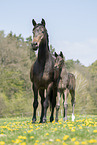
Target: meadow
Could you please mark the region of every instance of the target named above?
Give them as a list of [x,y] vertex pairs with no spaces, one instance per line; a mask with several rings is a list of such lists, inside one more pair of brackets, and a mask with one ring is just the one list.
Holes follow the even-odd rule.
[[[69,145],[92,144],[96,145],[97,143],[97,116],[95,115],[88,115],[82,116],[76,115],[76,118],[74,122],[71,121],[71,116],[68,117],[68,121],[64,122],[62,118],[60,118],[57,124],[54,120],[52,123],[48,122],[44,124],[39,124],[39,117],[35,124],[32,124],[31,121],[31,117],[24,117],[18,118],[20,117],[14,118],[1,118],[0,121],[0,145],[16,145],[14,144],[23,145],[50,145],[48,144],[55,145]],[[46,119],[49,120],[49,119],[50,118]]]

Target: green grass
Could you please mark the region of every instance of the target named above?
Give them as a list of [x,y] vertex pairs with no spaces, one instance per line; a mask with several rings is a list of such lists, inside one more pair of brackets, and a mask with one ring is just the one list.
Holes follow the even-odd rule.
[[39,124],[38,121],[34,124],[31,123],[31,118],[12,118],[0,119],[0,145],[4,145],[2,144],[9,145],[17,144],[22,145],[50,145],[48,144],[55,145],[63,145],[86,144],[92,144],[96,145],[97,143],[97,116],[88,116],[90,115],[84,116],[80,116],[76,115],[76,118],[74,122],[71,121],[71,117],[68,118],[68,121],[64,122],[61,117],[58,123],[57,123],[53,121],[53,123],[48,122],[44,124]]

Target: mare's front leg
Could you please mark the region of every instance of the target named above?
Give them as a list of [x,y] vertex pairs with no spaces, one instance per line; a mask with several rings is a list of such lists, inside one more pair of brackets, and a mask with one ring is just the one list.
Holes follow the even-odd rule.
[[32,123],[35,123],[36,119],[36,112],[38,105],[38,90],[35,86],[33,82],[33,86],[34,98],[33,107],[34,109],[33,114]]
[[46,91],[46,98],[44,102],[44,112],[43,123],[47,122],[46,121],[46,117],[47,109],[49,105],[49,102],[48,102],[50,98],[49,99],[51,92],[52,86],[52,82],[51,85],[50,83]]
[[41,97],[41,105],[42,109],[41,107],[41,112],[40,123],[43,123],[44,110],[44,103],[45,99],[44,94],[44,89],[40,89],[42,90],[39,90],[39,93]]
[[53,114],[54,116],[54,109],[56,105],[56,101],[57,91],[57,87],[56,89],[55,85],[53,85],[52,94],[52,96],[49,96],[53,98],[52,99],[51,103],[52,107],[50,119],[50,121],[51,123],[54,119]]
[[[67,110],[68,106],[67,102],[68,90],[69,89],[66,89],[63,95],[63,98],[64,102],[63,103],[64,107],[64,111],[63,120],[66,121],[67,119]],[[65,100],[64,101],[64,99],[65,99]]]
[[57,92],[57,96],[56,101],[57,102],[56,105],[56,116],[55,121],[58,122],[58,114],[60,106],[60,99],[61,97],[59,92]]

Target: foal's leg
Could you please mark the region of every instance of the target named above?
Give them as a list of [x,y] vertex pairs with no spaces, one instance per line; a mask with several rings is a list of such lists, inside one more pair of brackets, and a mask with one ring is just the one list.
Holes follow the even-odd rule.
[[40,123],[44,122],[43,121],[44,111],[44,105],[43,105],[45,100],[44,93],[44,89],[40,89],[42,90],[39,90],[39,93],[41,97],[41,105],[42,109],[41,112]]
[[67,99],[68,94],[68,90],[67,88],[63,94],[64,105],[63,103],[64,107],[64,111],[63,120],[66,121],[67,119],[67,106],[68,108]]
[[33,83],[33,86],[34,98],[33,106],[34,110],[33,114],[32,123],[35,123],[36,119],[36,112],[38,105],[38,90],[34,85]]
[[75,100],[75,90],[71,90],[73,91],[70,91],[71,97],[72,111],[72,120],[73,122],[75,118],[74,113]]
[[58,114],[60,106],[60,99],[61,97],[59,92],[57,92],[57,97],[56,110],[56,116],[55,121],[58,122]]

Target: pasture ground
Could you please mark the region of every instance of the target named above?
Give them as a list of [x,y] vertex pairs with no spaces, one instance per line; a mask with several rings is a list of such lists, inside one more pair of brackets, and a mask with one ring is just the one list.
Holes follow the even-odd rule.
[[[89,145],[91,144],[96,145],[97,143],[97,116],[89,115],[82,116],[78,115],[76,115],[76,118],[74,122],[71,121],[71,116],[68,117],[68,121],[64,122],[62,118],[60,118],[58,123],[57,123],[53,121],[52,123],[48,122],[44,124],[40,124],[38,123],[39,119],[39,117],[35,124],[32,124],[31,121],[31,117],[21,118],[8,118],[0,119],[0,145],[23,145],[50,145],[48,144],[55,145],[72,145],[85,144]],[[46,119],[49,120],[49,118]]]

